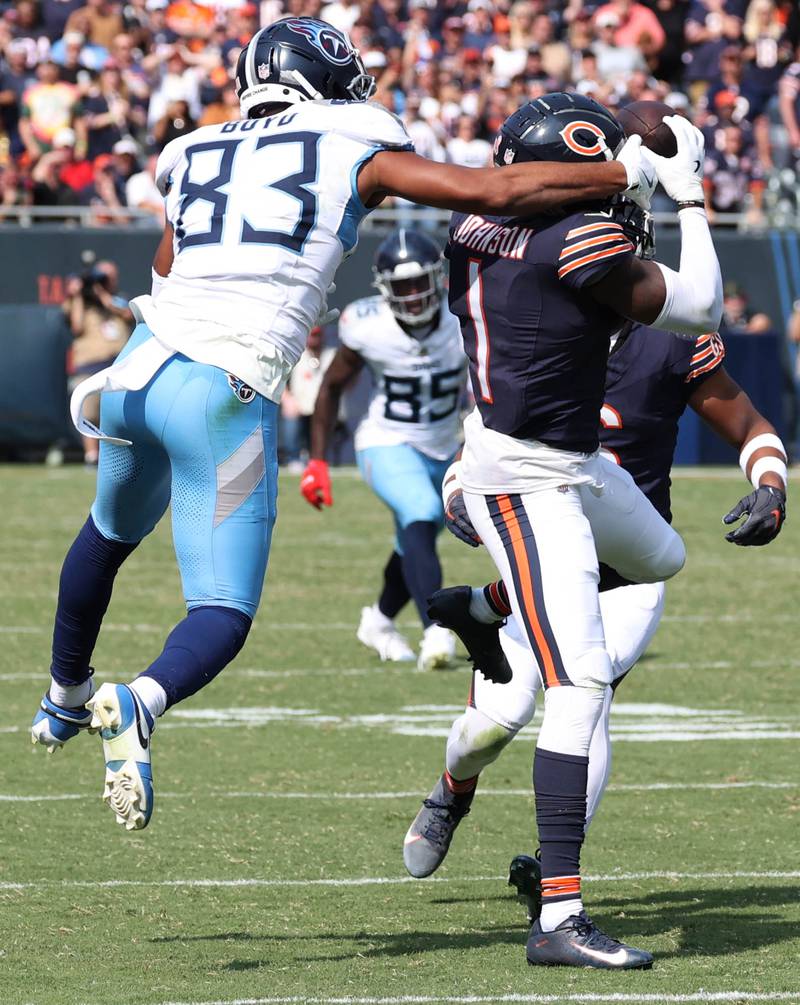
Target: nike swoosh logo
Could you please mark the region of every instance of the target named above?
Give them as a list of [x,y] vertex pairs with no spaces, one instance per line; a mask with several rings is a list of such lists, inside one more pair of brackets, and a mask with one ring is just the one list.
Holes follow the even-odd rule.
[[575,945],[574,948],[581,953],[593,959],[611,964],[620,964],[625,962],[628,957],[627,951],[621,948],[613,953],[607,953],[589,948],[584,946]]
[[143,734],[138,703],[137,699],[134,696],[134,704],[136,728],[140,743],[143,749],[147,750],[149,741],[147,737]]
[[700,169],[700,163],[702,163],[698,160],[694,160],[694,169],[695,173],[699,173]]
[[404,846],[415,842],[421,839],[422,835],[407,835],[404,841]]
[[771,511],[771,515],[773,515],[775,519],[776,528],[780,526],[780,510],[776,508]]

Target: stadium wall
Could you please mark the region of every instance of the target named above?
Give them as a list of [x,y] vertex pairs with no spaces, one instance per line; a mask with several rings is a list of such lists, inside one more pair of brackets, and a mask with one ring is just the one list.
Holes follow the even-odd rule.
[[[39,225],[32,227],[3,226],[0,230],[0,335],[4,363],[0,391],[0,444],[35,443],[45,445],[54,439],[61,415],[62,434],[68,427],[64,394],[59,390],[68,336],[57,308],[63,298],[65,277],[85,269],[82,254],[90,250],[98,259],[111,258],[119,266],[121,290],[132,296],[150,289],[150,264],[159,236],[155,230],[107,227],[94,229]],[[737,280],[747,291],[751,310],[766,312],[781,330],[795,300],[800,299],[800,250],[796,233],[788,232],[751,236],[718,229],[714,236],[725,278]],[[782,334],[727,336],[728,370],[750,392],[758,407],[782,430],[794,426],[795,394],[786,376],[785,344]],[[337,277],[337,289],[332,305],[342,307],[351,300],[371,294],[371,261],[385,230],[364,233],[354,254],[344,262]],[[708,434],[692,415],[685,416],[678,451],[678,463],[721,463],[733,459],[733,453]],[[677,266],[680,245],[677,232],[662,232],[658,242],[658,259]]]

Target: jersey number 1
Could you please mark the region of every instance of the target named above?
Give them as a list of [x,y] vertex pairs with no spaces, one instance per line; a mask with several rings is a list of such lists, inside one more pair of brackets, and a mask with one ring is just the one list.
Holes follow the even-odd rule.
[[[229,196],[221,190],[230,183],[236,151],[242,139],[228,140],[216,140],[192,146],[186,149],[187,166],[181,184],[181,198],[179,216],[175,223],[175,231],[181,251],[188,247],[219,244],[222,240],[224,220]],[[302,162],[300,171],[270,183],[268,187],[278,190],[298,200],[300,204],[300,217],[292,231],[257,230],[242,216],[239,240],[241,244],[277,245],[300,255],[316,220],[317,200],[315,193],[306,187],[317,179],[319,134],[305,131],[260,137],[254,151],[283,144],[302,144]],[[196,154],[216,150],[222,152],[216,177],[202,183],[191,181],[192,159]],[[211,204],[211,222],[208,230],[187,235],[183,227],[183,217],[191,205],[197,201]]]
[[488,404],[494,403],[489,376],[490,346],[489,336],[484,307],[484,293],[480,259],[469,258],[468,266],[467,312],[472,322],[475,334],[477,375],[481,399]]

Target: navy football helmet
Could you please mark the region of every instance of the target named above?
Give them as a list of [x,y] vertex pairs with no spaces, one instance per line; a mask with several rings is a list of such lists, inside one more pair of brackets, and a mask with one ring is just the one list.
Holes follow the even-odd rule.
[[266,106],[332,99],[366,101],[375,92],[375,79],[367,73],[360,56],[347,35],[326,22],[308,17],[289,17],[277,21],[256,33],[239,55],[235,76],[237,93],[243,118],[256,118],[268,113]]
[[440,310],[444,284],[444,273],[441,250],[431,238],[420,232],[400,227],[384,239],[377,249],[373,266],[374,284],[385,299],[397,320],[403,324],[413,328],[428,325]]
[[625,135],[621,125],[610,111],[590,97],[561,92],[547,94],[522,106],[507,119],[501,127],[494,145],[494,163],[499,166],[526,161],[547,161],[574,162],[611,160],[624,143]]

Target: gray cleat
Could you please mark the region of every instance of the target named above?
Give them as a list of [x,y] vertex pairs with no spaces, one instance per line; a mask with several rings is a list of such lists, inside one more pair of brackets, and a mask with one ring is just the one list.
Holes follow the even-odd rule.
[[455,830],[461,820],[469,812],[475,789],[465,794],[454,793],[447,785],[443,774],[413,821],[404,840],[403,858],[406,869],[414,878],[424,878],[436,871],[446,857]]

